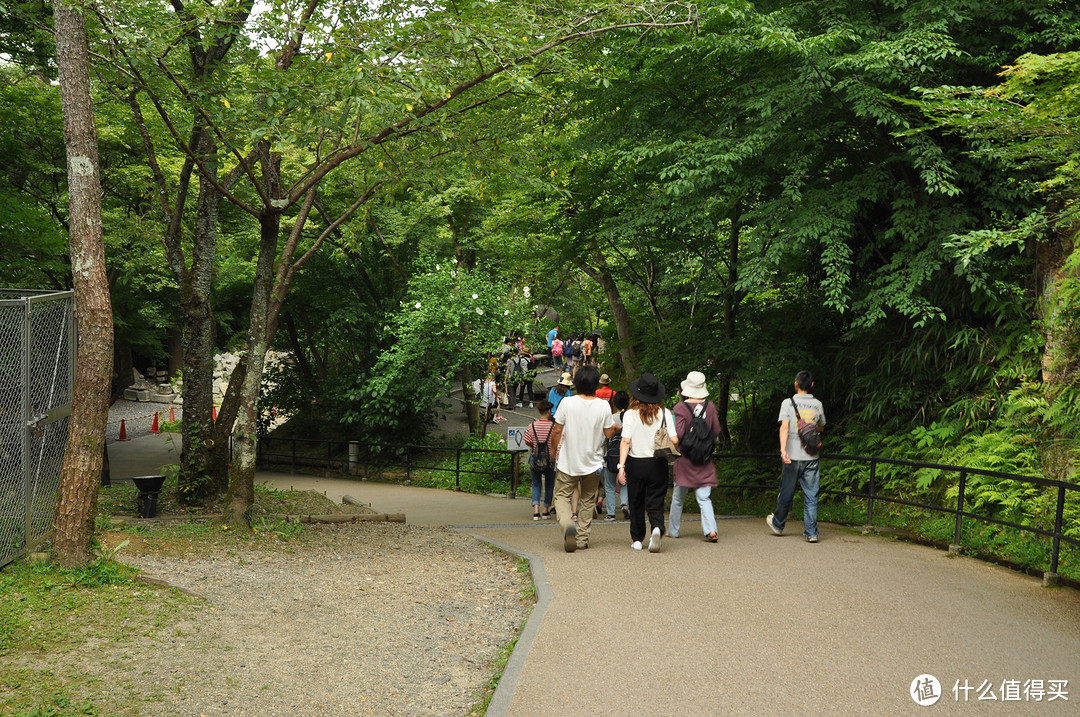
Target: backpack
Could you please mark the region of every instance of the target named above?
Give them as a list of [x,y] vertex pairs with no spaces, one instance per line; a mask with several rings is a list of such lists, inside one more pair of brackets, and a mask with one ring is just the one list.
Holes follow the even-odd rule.
[[525,358],[526,358],[526,370],[532,371],[536,370],[536,363],[535,359],[532,354],[527,354]]
[[[692,464],[701,466],[707,464],[712,456],[716,446],[717,436],[711,429],[706,419],[708,401],[706,400],[691,409],[692,416],[688,427],[679,444],[680,453],[689,458]],[[692,408],[688,402],[686,408]]]
[[584,359],[584,348],[581,341],[574,341],[572,345],[572,355],[575,360],[579,361]]
[[[538,441],[535,447],[532,455],[531,468],[540,473],[545,474],[549,472],[551,468],[551,458],[550,458],[548,441]],[[534,434],[538,436],[535,426],[535,420],[532,425]]]
[[[605,455],[605,466],[611,473],[617,473],[620,455],[621,433],[621,428],[609,438]],[[620,413],[620,421],[625,414],[625,410]]]
[[820,452],[822,445],[821,435],[816,422],[810,422],[803,419],[799,412],[792,397],[790,400],[797,419],[797,430],[800,441],[805,451],[811,456],[815,456]]

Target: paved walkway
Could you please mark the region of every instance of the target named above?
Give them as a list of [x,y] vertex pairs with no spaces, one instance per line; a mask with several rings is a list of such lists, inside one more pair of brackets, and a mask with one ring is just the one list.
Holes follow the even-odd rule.
[[[1080,591],[1044,588],[1039,580],[969,558],[951,557],[940,551],[823,525],[819,545],[806,544],[796,521],[782,538],[771,535],[760,517],[721,520],[717,545],[702,542],[696,522],[684,520],[682,539],[665,539],[661,554],[630,551],[628,523],[595,524],[590,550],[565,554],[556,523],[532,521],[529,501],[366,482],[261,472],[257,477],[280,487],[323,491],[337,501],[346,493],[385,513],[405,513],[410,525],[452,525],[531,560],[539,601],[510,660],[488,714],[523,716],[573,713],[596,714],[739,715],[778,714],[894,715],[922,713],[908,692],[919,674],[935,675],[943,693],[932,714],[1075,715],[1080,698]],[[147,473],[139,454],[151,462],[169,454],[161,437],[153,436],[110,446],[114,477]],[[1068,700],[1034,702],[1023,686],[1029,680],[1067,680]],[[1007,681],[1017,681],[1019,701],[1003,702]],[[984,682],[991,686],[997,701],[978,700]]]

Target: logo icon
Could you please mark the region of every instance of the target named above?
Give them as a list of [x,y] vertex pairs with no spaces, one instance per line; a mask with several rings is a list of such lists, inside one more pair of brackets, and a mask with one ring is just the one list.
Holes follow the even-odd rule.
[[938,702],[941,696],[941,686],[939,680],[931,674],[923,674],[916,677],[911,683],[910,690],[910,694],[913,700],[920,706],[929,706]]

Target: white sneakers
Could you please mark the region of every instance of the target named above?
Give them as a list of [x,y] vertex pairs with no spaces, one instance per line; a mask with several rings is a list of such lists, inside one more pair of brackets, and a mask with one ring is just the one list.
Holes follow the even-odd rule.
[[661,546],[661,532],[659,527],[655,527],[652,532],[649,542],[649,552],[654,553],[660,552]]
[[[661,532],[659,527],[653,528],[648,547],[649,552],[656,553],[660,552],[661,546]],[[634,541],[631,545],[631,549],[638,551],[643,550],[643,545],[641,541]]]
[[766,519],[767,524],[771,531],[776,535],[782,535],[782,530],[776,528],[773,522],[774,514],[769,514]]

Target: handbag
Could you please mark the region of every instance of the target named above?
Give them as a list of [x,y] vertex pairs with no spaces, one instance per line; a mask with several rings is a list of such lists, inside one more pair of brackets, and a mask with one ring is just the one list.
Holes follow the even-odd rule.
[[661,427],[656,431],[654,439],[654,457],[664,458],[669,463],[673,463],[681,457],[672,440],[666,428],[666,410],[661,406],[662,423]]

